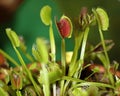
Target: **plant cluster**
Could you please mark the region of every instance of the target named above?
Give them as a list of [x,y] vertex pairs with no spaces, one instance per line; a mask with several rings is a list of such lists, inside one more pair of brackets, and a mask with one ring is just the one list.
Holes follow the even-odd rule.
[[[20,62],[20,64],[4,51],[0,48],[0,92],[1,96],[119,96],[120,92],[119,93],[120,87],[120,79],[119,71],[117,71],[118,67],[118,64],[115,60],[111,66],[111,63],[107,52],[111,49],[114,44],[112,40],[105,40],[102,32],[108,30],[109,24],[109,19],[107,14],[105,10],[101,8],[92,9],[91,15],[89,14],[86,7],[82,8],[79,17],[73,23],[70,18],[64,15],[58,21],[55,17],[55,23],[59,33],[61,37],[61,60],[59,61],[56,60],[56,55],[57,57],[56,50],[57,46],[55,44],[54,34],[52,24],[53,26],[53,22],[51,18],[52,8],[46,4],[40,11],[40,17],[42,21],[49,29],[49,40],[42,38],[38,37],[32,47],[32,52],[33,56],[26,52],[27,48],[23,39],[19,36],[14,31],[9,28],[6,29],[6,33],[11,42],[12,45]],[[88,43],[88,38],[90,27],[98,25],[98,30],[100,37],[100,43],[95,46]],[[70,38],[74,38],[74,50],[67,53],[65,44],[66,38]],[[21,50],[29,60],[30,60],[31,64],[26,64],[23,57],[21,55]],[[96,57],[102,65],[94,64]],[[16,66],[16,67],[9,66],[9,61]]]

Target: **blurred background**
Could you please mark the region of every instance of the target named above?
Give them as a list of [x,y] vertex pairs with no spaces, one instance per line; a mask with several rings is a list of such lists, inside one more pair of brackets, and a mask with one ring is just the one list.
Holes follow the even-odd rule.
[[[41,22],[39,14],[40,13],[40,9],[45,5],[50,5],[52,8],[52,17],[53,19],[55,15],[56,16],[59,18],[62,14],[64,14],[71,18],[74,18],[78,16],[82,7],[86,6],[88,9],[90,13],[91,11],[91,9],[94,8],[101,7],[106,10],[109,16],[110,20],[110,26],[108,31],[104,32],[104,35],[105,39],[112,39],[115,43],[115,45],[109,53],[109,54],[111,61],[115,60],[119,62],[120,64],[120,0],[0,0],[0,48],[4,50],[14,58],[16,58],[17,59],[13,49],[5,33],[5,28],[12,28],[18,35],[22,35],[25,38],[26,44],[28,47],[27,51],[31,53],[31,49],[36,37],[44,37],[48,39],[49,41],[48,27],[44,26],[45,25]],[[98,43],[100,39],[97,33],[99,32],[95,32],[93,31],[97,31],[95,27],[93,29],[92,27],[89,37],[89,42],[96,44]],[[58,57],[57,55],[57,60],[59,60],[60,56],[60,47],[61,43],[60,42],[60,38],[58,33],[55,27],[55,24],[53,23],[55,39],[56,41],[57,51]],[[73,49],[71,46],[71,42],[74,42],[71,40],[67,40],[67,50],[69,51]],[[27,60],[25,61],[29,63]]]

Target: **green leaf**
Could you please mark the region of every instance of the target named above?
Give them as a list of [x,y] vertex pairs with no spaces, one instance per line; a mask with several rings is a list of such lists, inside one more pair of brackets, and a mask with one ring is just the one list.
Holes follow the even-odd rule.
[[99,93],[97,92],[99,91],[98,87],[97,87],[93,85],[92,85],[88,87],[87,92],[89,95],[90,96],[98,96]]
[[17,96],[22,96],[21,91],[16,91]]
[[49,80],[48,71],[45,65],[43,63],[41,73],[43,75],[44,85],[43,83],[43,88],[44,96],[50,96],[50,85]]
[[29,85],[25,87],[22,91],[22,95],[25,96],[37,96],[37,95],[33,86]]
[[37,68],[37,64],[38,63],[34,62],[29,66],[29,70],[33,70],[33,69]]
[[40,16],[42,21],[45,25],[50,25],[51,19],[51,7],[47,5],[43,7],[40,12]]
[[44,39],[38,38],[37,38],[35,46],[34,44],[32,48],[32,53],[35,58],[35,59],[41,63],[46,63],[44,64],[48,63],[48,51],[47,47],[46,42]]
[[49,32],[50,42],[51,54],[50,55],[52,60],[50,61],[55,61],[56,59],[55,53],[56,53],[55,41],[53,32],[52,23],[51,23],[49,28]]
[[[50,84],[55,82],[58,81],[62,76],[63,75],[62,70],[57,66],[56,65],[53,65],[53,69],[51,69],[51,71],[48,73],[48,79],[49,79],[49,82]],[[41,83],[44,84],[44,80],[43,77],[44,77],[44,73],[43,74],[40,74],[40,77],[38,79],[39,82]],[[53,70],[53,69],[55,69]]]
[[8,96],[8,93],[0,87],[0,96]]
[[92,10],[97,19],[99,25],[103,31],[104,31],[108,30],[109,24],[109,18],[106,12],[106,11],[101,8],[97,8],[95,11],[94,9]]
[[[72,92],[73,96],[88,96],[88,95],[87,91],[81,88],[75,88]],[[92,95],[91,94],[91,96],[92,96]]]
[[6,33],[11,42],[13,46],[18,47],[20,46],[20,42],[19,38],[15,32],[9,28],[7,28],[6,31]]

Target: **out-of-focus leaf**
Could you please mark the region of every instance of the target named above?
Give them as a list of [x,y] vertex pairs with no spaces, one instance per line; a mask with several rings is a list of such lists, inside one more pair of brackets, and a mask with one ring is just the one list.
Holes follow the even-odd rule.
[[19,89],[17,90],[22,89],[22,74],[17,72],[12,72],[11,75],[11,83],[12,87],[14,90]]
[[51,7],[47,5],[43,7],[40,11],[40,15],[42,22],[46,25],[50,25],[51,19]]
[[37,95],[33,86],[29,86],[25,87],[22,91],[22,95],[25,96],[37,96]]
[[7,92],[5,90],[0,87],[0,96],[9,96]]
[[75,88],[72,92],[73,96],[89,96],[86,90],[85,90],[81,88]]
[[[61,69],[57,66],[52,65],[54,66],[53,67],[49,73],[48,71],[49,84],[50,82],[50,84],[55,82],[61,78],[63,74]],[[39,75],[41,76],[38,78],[38,80],[40,83],[44,83],[44,79],[43,78],[44,74],[43,73]]]
[[88,87],[87,91],[89,95],[87,96],[98,96],[98,87],[94,86],[92,86],[92,85]]
[[20,46],[20,42],[19,38],[15,32],[9,28],[7,28],[6,31],[6,33],[10,40],[13,46],[18,47]]
[[47,47],[46,42],[44,39],[38,38],[37,38],[35,46],[34,44],[32,48],[32,53],[36,60],[43,64],[43,63],[47,64],[48,62],[48,51]]
[[[112,50],[112,48],[114,45],[114,44],[113,40],[105,40],[106,49],[108,52],[111,48]],[[103,52],[103,50],[104,52],[103,47],[101,42],[99,43],[94,47],[92,51],[95,52]]]

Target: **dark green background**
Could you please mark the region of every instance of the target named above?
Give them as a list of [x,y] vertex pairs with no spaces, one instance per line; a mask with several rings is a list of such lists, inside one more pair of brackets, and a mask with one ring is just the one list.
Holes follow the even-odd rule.
[[[31,52],[31,49],[32,45],[35,41],[35,38],[38,37],[38,36],[47,38],[49,41],[49,38],[48,27],[44,26],[44,25],[41,21],[39,15],[40,10],[42,7],[42,6],[46,5],[46,4],[51,6],[52,8],[52,18],[54,18],[54,16],[60,17],[63,13],[71,18],[73,18],[79,15],[81,7],[85,6],[88,7],[89,11],[90,12],[91,12],[91,8],[101,7],[105,9],[107,12],[109,16],[110,20],[110,26],[108,31],[104,33],[106,39],[111,39],[115,42],[115,46],[113,48],[109,53],[111,60],[111,61],[116,60],[119,62],[120,62],[120,20],[120,0],[24,0],[24,1],[17,10],[12,20],[6,24],[0,25],[0,48],[1,48],[6,51],[13,57],[17,59],[16,56],[8,39],[6,36],[5,32],[5,28],[9,27],[13,29],[13,30],[17,32],[17,34],[24,36],[25,40],[26,40],[26,44],[28,47],[28,52],[32,53]],[[100,39],[98,33],[95,28],[96,27],[92,28],[90,33],[89,40],[91,42],[94,44],[98,43]],[[55,27],[55,24],[53,24],[54,26],[54,31],[57,49],[57,59],[61,58],[60,57],[60,38],[58,33]],[[71,44],[72,40],[67,40],[67,50],[72,50],[73,46],[71,48]],[[26,61],[27,63],[27,60]]]

